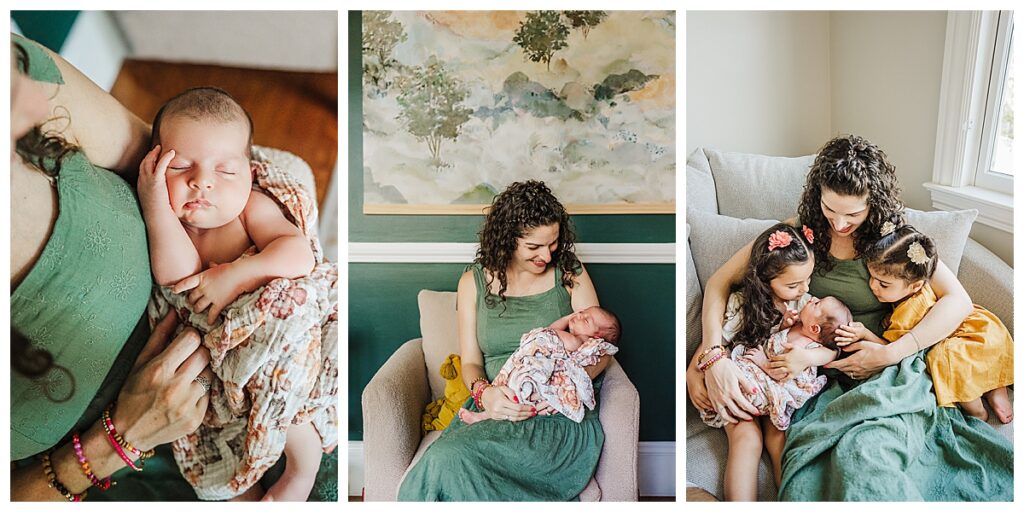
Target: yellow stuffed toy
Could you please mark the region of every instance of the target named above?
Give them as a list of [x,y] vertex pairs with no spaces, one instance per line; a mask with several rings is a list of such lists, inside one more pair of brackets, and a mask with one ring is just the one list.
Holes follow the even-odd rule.
[[422,419],[422,428],[424,432],[445,429],[456,415],[461,407],[470,398],[470,393],[462,379],[461,372],[461,361],[460,356],[451,353],[441,365],[439,374],[446,380],[444,392],[444,398],[436,400],[428,404]]

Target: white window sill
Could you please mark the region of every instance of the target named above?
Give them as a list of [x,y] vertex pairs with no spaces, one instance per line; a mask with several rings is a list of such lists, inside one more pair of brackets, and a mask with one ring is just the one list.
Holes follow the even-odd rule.
[[1013,195],[972,186],[954,187],[925,182],[924,187],[930,191],[934,208],[946,211],[976,208],[980,212],[976,222],[1013,234]]

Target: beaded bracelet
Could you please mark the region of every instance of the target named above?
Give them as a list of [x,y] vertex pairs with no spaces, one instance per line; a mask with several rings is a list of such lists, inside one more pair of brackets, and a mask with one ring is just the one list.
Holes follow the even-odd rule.
[[469,387],[470,391],[472,392],[477,383],[482,382],[485,384],[489,384],[488,380],[484,377],[480,377],[472,381]]
[[698,365],[698,371],[704,372],[720,360],[724,358],[724,351],[721,351],[712,356],[706,361]]
[[48,451],[41,456],[42,466],[48,482],[48,486],[54,489],[65,497],[69,502],[79,502],[84,500],[87,496],[87,490],[79,494],[75,494],[71,492],[59,481],[52,467],[50,459],[50,452]]
[[75,454],[81,466],[82,470],[85,475],[92,483],[96,487],[104,491],[109,489],[113,484],[109,476],[100,481],[92,471],[83,450],[79,433],[75,432],[72,437],[72,441]]
[[[104,410],[102,420],[108,439],[115,451],[127,465],[135,471],[142,471],[144,466],[144,460],[153,456],[154,450],[143,452],[130,445],[117,431],[111,419],[110,413],[111,405]],[[125,452],[126,450],[134,455],[138,457],[138,464],[129,457]]]
[[719,344],[712,345],[712,346],[701,353],[697,358],[698,366],[703,363],[704,358],[714,351],[717,350],[725,351],[725,347]]
[[485,390],[492,385],[488,383],[486,383],[479,387],[477,391],[473,392],[472,397],[476,406],[479,411],[483,411],[484,409],[482,402],[482,395]]

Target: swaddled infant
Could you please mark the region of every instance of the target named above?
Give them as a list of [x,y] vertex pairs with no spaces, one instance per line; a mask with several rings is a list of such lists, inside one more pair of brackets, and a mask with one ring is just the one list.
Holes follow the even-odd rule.
[[[584,406],[592,410],[596,403],[592,382],[584,367],[596,364],[601,356],[615,354],[619,349],[614,345],[620,338],[621,328],[617,317],[611,312],[596,305],[560,318],[547,327],[536,328],[523,335],[519,347],[508,359],[491,384],[498,386],[507,386],[512,389],[521,404],[534,405],[545,402],[555,410],[576,422],[582,421],[585,412]],[[459,418],[468,424],[491,418],[486,411],[476,412],[464,408],[459,411]]]

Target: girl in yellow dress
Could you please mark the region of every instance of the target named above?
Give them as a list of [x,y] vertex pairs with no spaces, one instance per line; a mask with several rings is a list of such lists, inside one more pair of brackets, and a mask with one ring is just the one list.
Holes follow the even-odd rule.
[[[949,338],[936,344],[927,354],[926,360],[933,382],[938,404],[943,407],[960,406],[965,413],[987,422],[988,414],[982,402],[983,395],[1000,421],[1006,423],[1012,420],[1013,414],[1006,386],[1013,384],[1013,341],[1006,327],[994,314],[975,304],[974,309]],[[889,318],[883,322],[884,333],[881,339],[856,322],[850,326],[859,339],[885,344],[896,340],[914,328],[936,302],[936,295],[928,283],[936,267],[938,257],[933,240],[908,225],[897,228],[890,222],[885,222],[881,230],[882,236],[865,255],[870,276],[870,288],[879,301],[894,304],[894,309]]]

